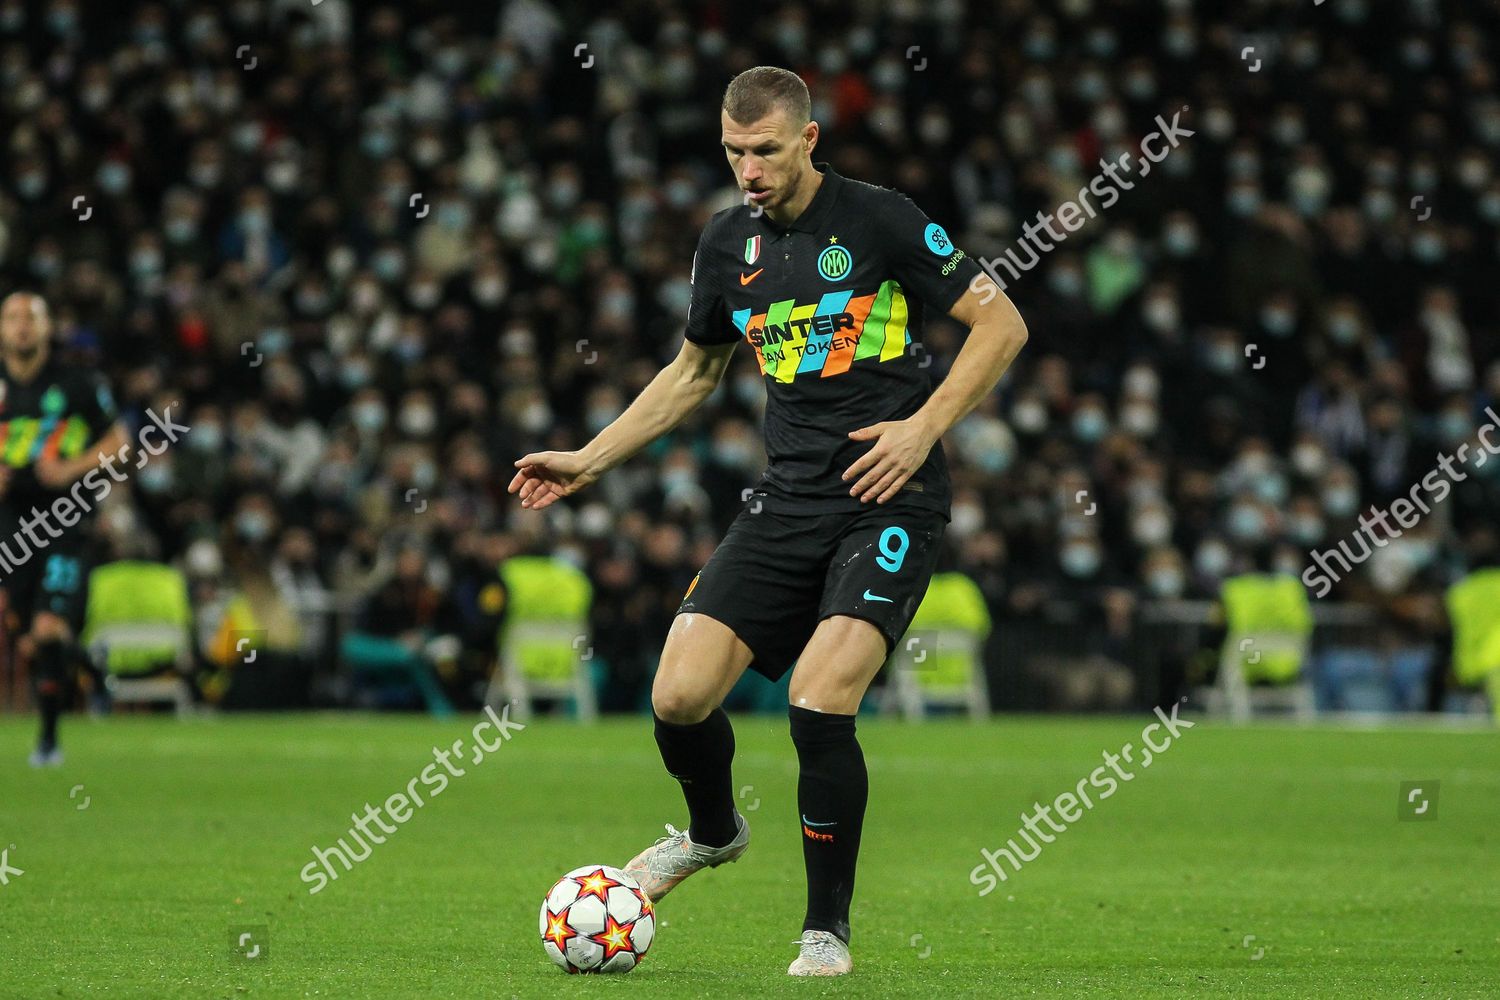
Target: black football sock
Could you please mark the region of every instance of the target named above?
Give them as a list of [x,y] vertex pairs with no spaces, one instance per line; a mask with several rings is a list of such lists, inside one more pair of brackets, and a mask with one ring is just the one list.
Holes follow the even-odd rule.
[[55,640],[39,643],[31,666],[41,721],[41,725],[38,748],[44,752],[49,752],[56,747],[58,722],[63,706],[65,689],[67,648],[64,643]]
[[863,820],[868,796],[868,778],[863,754],[855,734],[856,716],[816,712],[790,705],[791,734],[800,761],[798,798],[808,890],[807,910],[803,930],[828,930],[847,943],[850,935],[849,917]]
[[655,736],[667,771],[680,782],[690,815],[689,837],[696,844],[711,847],[721,847],[731,843],[738,831],[735,815],[731,768],[735,747],[732,725],[723,708],[716,708],[704,721],[680,726],[655,716]]

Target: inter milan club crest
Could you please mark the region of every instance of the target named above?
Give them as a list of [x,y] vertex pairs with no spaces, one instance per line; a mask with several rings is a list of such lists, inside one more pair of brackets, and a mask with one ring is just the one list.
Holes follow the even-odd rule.
[[757,235],[747,239],[745,249],[744,259],[746,264],[752,264],[758,259],[761,249],[761,236]]

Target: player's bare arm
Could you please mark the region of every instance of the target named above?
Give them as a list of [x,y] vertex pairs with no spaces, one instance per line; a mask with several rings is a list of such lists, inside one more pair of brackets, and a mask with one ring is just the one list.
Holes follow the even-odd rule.
[[621,464],[657,438],[678,426],[720,384],[735,344],[704,346],[685,341],[677,357],[665,367],[615,421],[605,428],[579,451],[531,453],[516,461],[517,472],[508,486],[508,492],[520,495],[522,507],[539,510],[590,485],[609,470]]
[[985,276],[982,281],[990,283],[983,296],[967,288],[948,314],[971,329],[949,375],[920,409],[906,420],[881,422],[849,432],[851,440],[875,440],[875,444],[843,474],[844,481],[853,481],[849,493],[864,502],[886,503],[897,495],[905,483],[919,469],[938,440],[992,391],[1027,341],[1029,331],[1010,299]]
[[48,454],[38,458],[34,464],[34,473],[40,485],[53,490],[66,489],[100,465],[99,455],[126,457],[128,437],[123,423],[117,422],[91,447],[70,460]]

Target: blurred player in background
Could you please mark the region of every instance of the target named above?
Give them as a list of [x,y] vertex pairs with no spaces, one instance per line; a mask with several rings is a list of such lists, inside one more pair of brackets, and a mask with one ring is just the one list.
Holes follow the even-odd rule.
[[[851,971],[849,913],[867,795],[866,770],[854,720],[866,689],[908,626],[928,586],[949,512],[950,488],[940,437],[991,391],[1026,341],[1026,327],[1010,302],[978,269],[905,195],[844,178],[811,157],[819,136],[804,81],[783,68],[757,67],[735,77],[724,94],[721,142],[747,204],[717,213],[703,231],[694,260],[692,302],[681,352],[624,413],[578,452],[538,452],[521,458],[509,489],[538,510],[587,486],[684,420],[718,385],[740,338],[755,349],[768,394],[765,429],[769,465],[761,483],[685,596],[666,642],[652,692],[656,736],[667,770],[680,781],[690,814],[689,830],[675,830],[626,865],[654,900],[700,869],[736,860],[748,848],[748,824],[735,809],[731,768],[735,738],[721,703],[749,665],[774,682],[792,667],[789,715],[800,767],[798,801],[809,895],[800,954],[787,971],[793,975],[839,975]],[[925,307],[947,313],[970,331],[950,374],[935,392],[919,353]]]
[[60,765],[63,759],[58,742],[58,719],[70,696],[74,669],[85,655],[76,642],[84,621],[92,544],[88,518],[93,505],[73,502],[56,511],[53,503],[76,491],[75,484],[99,465],[98,455],[123,455],[127,437],[108,386],[95,372],[58,363],[51,355],[51,319],[46,301],[38,295],[17,291],[0,302],[0,499],[0,591],[4,596],[6,634],[12,639],[11,656],[28,660],[42,722],[38,743],[30,761],[33,766]]

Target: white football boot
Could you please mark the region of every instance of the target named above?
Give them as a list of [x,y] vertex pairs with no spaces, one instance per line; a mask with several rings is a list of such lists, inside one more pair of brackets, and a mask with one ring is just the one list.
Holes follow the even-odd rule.
[[53,767],[60,767],[64,762],[64,756],[59,746],[54,746],[51,750],[36,749],[29,756],[28,763],[32,768]]
[[636,856],[622,869],[637,881],[647,896],[654,902],[658,901],[689,876],[706,867],[714,867],[738,860],[748,848],[749,828],[745,817],[735,812],[738,831],[733,840],[723,847],[712,848],[692,843],[686,830],[680,831],[669,824],[665,825],[668,835]]
[[819,930],[806,930],[797,942],[801,947],[799,957],[791,963],[787,971],[791,976],[834,976],[845,975],[852,971],[852,960],[848,946],[831,932]]

